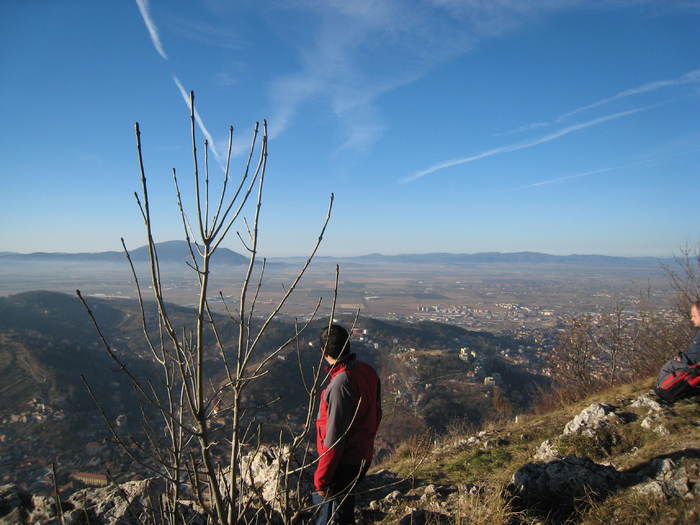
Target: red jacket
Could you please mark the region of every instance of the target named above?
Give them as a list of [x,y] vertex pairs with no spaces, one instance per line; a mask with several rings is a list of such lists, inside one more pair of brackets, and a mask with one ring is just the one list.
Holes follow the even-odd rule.
[[364,465],[368,466],[373,456],[374,440],[381,418],[381,389],[379,379],[374,369],[366,363],[355,359],[355,354],[351,354],[345,359],[338,362],[330,368],[330,384],[322,391],[316,427],[317,450],[320,457],[314,477],[315,490],[324,490],[328,489],[338,464]]

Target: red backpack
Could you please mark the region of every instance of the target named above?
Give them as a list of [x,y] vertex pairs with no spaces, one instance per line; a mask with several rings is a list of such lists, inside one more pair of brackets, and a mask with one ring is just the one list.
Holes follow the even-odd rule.
[[658,396],[667,402],[672,403],[678,400],[700,394],[700,363],[696,364],[689,360],[685,353],[681,352],[678,357],[668,361],[663,365],[658,376],[654,389]]

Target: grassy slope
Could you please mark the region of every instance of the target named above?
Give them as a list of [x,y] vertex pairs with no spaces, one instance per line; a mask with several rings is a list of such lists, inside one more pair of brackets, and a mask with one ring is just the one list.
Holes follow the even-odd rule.
[[[420,462],[415,473],[420,483],[451,485],[462,483],[478,483],[488,488],[491,493],[500,493],[518,468],[531,461],[538,446],[546,439],[557,440],[566,423],[583,409],[593,403],[605,403],[621,408],[636,397],[648,391],[652,381],[648,378],[637,382],[594,394],[581,401],[549,413],[521,416],[517,422],[490,425],[494,438],[502,440],[500,444],[486,449],[478,445],[453,445],[463,440],[464,436],[452,435],[446,437],[429,453],[417,440],[405,444],[379,466],[408,476]],[[700,450],[700,404],[697,399],[677,402],[665,422],[670,434],[663,437],[640,426],[649,409],[624,407],[623,411],[630,414],[631,422],[617,427],[619,441],[605,450],[586,439],[558,440],[562,453],[589,457],[599,463],[611,464],[619,471],[632,471],[645,465],[654,458],[671,456],[676,460],[697,462]],[[575,519],[575,523],[599,524],[608,523],[700,523],[700,498],[665,502],[638,495],[631,489],[620,489],[601,502],[589,502]],[[504,509],[491,508],[487,513],[482,507],[478,512],[483,516],[505,516]],[[469,515],[476,523],[468,509],[462,508],[452,516],[459,522]],[[508,507],[501,498],[491,498],[491,505]],[[528,523],[531,519],[526,516],[522,519]],[[500,522],[491,518],[491,524]]]

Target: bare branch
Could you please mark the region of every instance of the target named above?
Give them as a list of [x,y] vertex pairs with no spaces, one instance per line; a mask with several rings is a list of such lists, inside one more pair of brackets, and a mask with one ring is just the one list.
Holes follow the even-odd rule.
[[229,126],[229,136],[225,170],[224,175],[224,180],[217,209],[212,221],[211,230],[207,233],[210,237],[214,235],[214,231],[218,222],[220,213],[225,197],[227,186],[229,179],[229,175],[230,161],[232,152],[233,136],[233,126]]

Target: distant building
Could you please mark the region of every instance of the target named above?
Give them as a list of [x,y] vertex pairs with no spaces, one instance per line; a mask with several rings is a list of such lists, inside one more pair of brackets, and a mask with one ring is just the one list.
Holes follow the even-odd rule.
[[104,486],[108,485],[108,480],[105,474],[82,472],[74,472],[71,476],[72,478],[81,482],[88,485],[97,486]]

